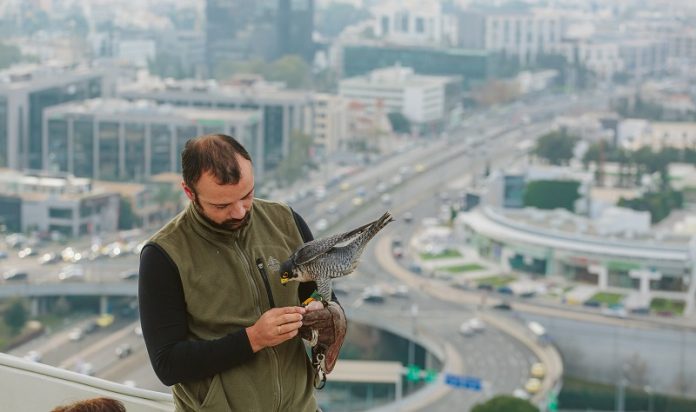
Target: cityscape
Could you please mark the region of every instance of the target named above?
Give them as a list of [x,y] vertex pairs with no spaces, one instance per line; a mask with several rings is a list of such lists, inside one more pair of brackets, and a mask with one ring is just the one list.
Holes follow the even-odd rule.
[[[213,134],[231,135],[249,151],[254,173],[253,197],[285,204],[305,220],[315,239],[353,229],[390,211],[394,220],[367,245],[354,273],[332,281],[333,291],[347,318],[348,329],[336,366],[314,395],[321,411],[462,411],[485,412],[607,411],[696,412],[696,15],[696,2],[675,0],[0,0],[0,399],[0,410],[39,411],[97,396],[118,399],[130,412],[175,411],[172,388],[157,376],[143,336],[138,299],[142,252],[153,235],[192,204],[182,185],[182,152],[190,138]],[[202,411],[211,396],[206,390],[198,401]]]

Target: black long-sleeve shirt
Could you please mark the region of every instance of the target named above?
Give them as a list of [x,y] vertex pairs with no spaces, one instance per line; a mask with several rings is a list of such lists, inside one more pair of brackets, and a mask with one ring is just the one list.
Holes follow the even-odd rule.
[[[254,354],[245,328],[215,340],[188,340],[188,329],[187,312],[182,284],[178,270],[175,264],[162,248],[153,244],[148,244],[142,249],[140,261],[139,294],[140,319],[148,353],[156,375],[166,385],[170,386],[178,383],[194,381],[209,377],[238,365],[250,359]],[[294,218],[304,241],[313,240],[313,235],[303,218],[293,211]],[[300,283],[298,293],[300,301],[304,301],[317,288],[314,282]]]

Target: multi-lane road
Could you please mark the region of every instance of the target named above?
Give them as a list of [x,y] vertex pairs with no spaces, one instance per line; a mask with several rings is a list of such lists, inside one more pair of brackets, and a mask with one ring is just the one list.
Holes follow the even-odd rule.
[[[472,117],[465,123],[464,127],[445,138],[421,142],[406,152],[382,159],[334,186],[321,185],[325,193],[320,200],[311,194],[291,203],[313,227],[322,218],[327,220],[326,231],[336,231],[355,226],[376,217],[387,207],[393,210],[398,222],[390,226],[392,233],[406,240],[413,228],[402,219],[406,212],[413,213],[416,221],[425,216],[432,216],[439,206],[437,194],[449,183],[480,175],[489,163],[492,168],[512,163],[520,154],[520,143],[535,138],[549,127],[548,121],[555,115],[576,106],[599,107],[602,99],[595,96],[573,101],[559,97],[526,106],[516,105]],[[342,300],[356,310],[411,325],[414,321],[404,311],[405,306],[417,305],[419,309],[416,321],[417,330],[453,341],[463,360],[466,372],[480,377],[489,383],[488,391],[509,393],[525,384],[530,363],[535,361],[529,350],[491,328],[476,336],[464,337],[457,332],[460,322],[477,315],[470,307],[436,300],[421,291],[410,290],[407,299],[390,299],[380,305],[360,303],[359,294],[363,287],[378,283],[395,283],[390,275],[383,272],[375,260],[371,249],[365,252],[358,274],[336,282],[350,291]],[[76,341],[68,339],[72,325],[48,338],[34,341],[11,352],[20,356],[31,350],[43,351],[43,362],[75,369],[80,364],[90,363],[96,376],[119,382],[130,380],[143,388],[167,391],[155,378],[143,349],[142,338],[133,332],[135,324],[121,321]],[[118,273],[137,268],[137,255],[84,263],[88,281],[119,281]],[[11,257],[3,266],[15,265],[31,272],[31,282],[57,282],[57,266],[39,266],[35,259]],[[447,397],[440,403],[442,410],[459,409],[464,402],[475,402],[477,395],[462,392]],[[116,357],[115,348],[124,344],[129,344],[134,353],[121,359]],[[390,203],[382,203],[381,196],[389,193]],[[525,113],[532,122],[523,121],[519,113]],[[316,183],[309,183],[312,190]]]

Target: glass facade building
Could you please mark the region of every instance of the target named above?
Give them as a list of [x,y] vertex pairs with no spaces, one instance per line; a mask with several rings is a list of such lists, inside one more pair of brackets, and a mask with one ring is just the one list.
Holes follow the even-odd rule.
[[[43,121],[44,112],[47,108],[68,102],[101,97],[107,88],[104,75],[100,71],[53,67],[31,66],[20,71],[5,71],[0,75],[3,79],[0,83],[0,166],[18,170],[27,169],[40,169],[43,163],[44,151],[49,149],[43,145],[44,127],[57,126],[48,124]],[[52,159],[56,163],[67,162],[67,157]]]
[[257,111],[248,111],[196,109],[164,109],[152,102],[146,109],[133,103],[121,100],[94,100],[81,103],[60,105],[46,111],[46,132],[43,140],[48,152],[44,157],[44,170],[72,173],[76,176],[105,180],[143,181],[156,174],[181,172],[180,154],[187,140],[198,135],[213,133],[233,134],[245,147],[258,147],[261,141],[261,113]]
[[[292,134],[298,132],[312,134],[311,126],[306,122],[306,112],[313,108],[313,99],[311,94],[307,92],[259,88],[259,90],[238,88],[217,87],[209,88],[207,86],[195,87],[173,84],[162,88],[145,85],[120,91],[120,97],[134,101],[143,99],[155,101],[160,104],[169,104],[175,106],[224,110],[260,111],[263,117],[259,126],[263,135],[262,142],[246,147],[255,159],[254,161],[257,173],[262,174],[266,171],[275,169],[289,151],[289,144]],[[190,134],[189,130],[184,134]]]
[[343,64],[342,71],[343,77],[352,77],[365,74],[377,69],[398,65],[413,68],[415,73],[427,75],[454,76],[460,76],[463,80],[463,85],[466,89],[471,85],[485,81],[494,74],[495,60],[496,58],[494,54],[482,51],[451,49],[441,49],[411,46],[373,45],[343,45]]

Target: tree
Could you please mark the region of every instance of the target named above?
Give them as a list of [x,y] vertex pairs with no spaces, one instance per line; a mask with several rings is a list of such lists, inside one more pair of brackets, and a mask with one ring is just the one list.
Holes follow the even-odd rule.
[[471,412],[539,412],[539,409],[526,400],[507,395],[500,395],[492,398],[486,402],[477,404],[472,408]]
[[119,209],[118,228],[120,230],[127,230],[131,229],[139,224],[139,220],[137,216],[134,212],[131,202],[121,196],[120,201]]
[[580,183],[576,181],[566,180],[568,181],[548,180],[537,180],[527,184],[523,197],[523,202],[526,207],[535,207],[541,209],[550,209],[563,208],[574,212],[575,201],[580,197],[578,190]]
[[0,43],[0,69],[2,69],[10,66],[21,61],[22,59],[22,55],[19,48],[15,46],[11,45],[7,45]]
[[309,152],[312,145],[312,141],[311,136],[298,132],[293,132],[291,136],[289,153],[280,163],[275,171],[277,181],[284,185],[290,185],[303,176],[304,173],[310,162]]
[[295,89],[307,87],[310,81],[310,67],[300,56],[294,55],[287,55],[273,62],[265,68],[264,79],[272,81],[281,81],[285,83],[288,88]]
[[564,131],[552,131],[540,137],[534,150],[534,154],[545,159],[554,165],[559,165],[566,164],[573,156],[573,150],[578,139],[576,137],[569,135]]
[[13,334],[19,333],[25,324],[28,319],[28,314],[26,309],[23,303],[19,300],[15,300],[10,306],[7,310],[4,315],[4,320],[6,324],[11,330]]
[[157,52],[154,59],[148,59],[148,69],[150,73],[165,78],[169,77],[170,78],[181,79],[191,77],[193,76],[193,71],[189,69],[185,68],[180,57],[165,51]]

